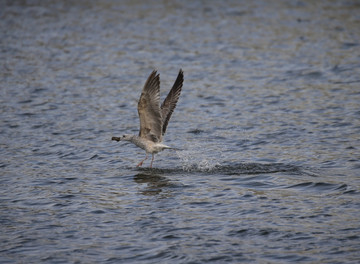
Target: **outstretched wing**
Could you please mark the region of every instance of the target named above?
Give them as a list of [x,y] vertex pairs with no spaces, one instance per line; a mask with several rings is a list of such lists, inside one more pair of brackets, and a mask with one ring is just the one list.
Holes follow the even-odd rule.
[[179,73],[175,82],[172,88],[164,101],[161,106],[162,126],[162,135],[164,135],[166,131],[167,126],[171,116],[175,108],[179,98],[183,84],[184,79],[183,75],[183,71],[180,69]]
[[159,74],[154,70],[150,75],[147,80],[143,88],[138,104],[138,111],[140,122],[140,126],[139,137],[145,138],[154,142],[160,142],[162,138],[162,118],[160,108],[160,81]]

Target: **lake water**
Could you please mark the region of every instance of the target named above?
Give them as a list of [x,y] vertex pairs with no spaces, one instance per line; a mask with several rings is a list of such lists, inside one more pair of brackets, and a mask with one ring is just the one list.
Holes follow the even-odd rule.
[[[0,62],[0,263],[360,263],[360,6],[358,1],[132,1],[0,1]],[[136,168],[136,164],[145,157],[145,152],[127,143],[110,141],[112,136],[138,132],[137,102],[144,82],[154,68],[160,72],[162,99],[170,89],[180,68],[184,70],[185,80],[181,97],[168,128],[164,143],[183,150],[160,152],[155,158],[153,170],[148,168],[150,161],[146,161],[143,168]]]

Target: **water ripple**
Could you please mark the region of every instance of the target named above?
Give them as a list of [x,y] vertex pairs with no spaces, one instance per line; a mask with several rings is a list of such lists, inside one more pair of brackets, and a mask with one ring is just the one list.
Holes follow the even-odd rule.
[[[185,1],[83,1],[39,1],[0,1],[0,26],[2,30],[0,45],[1,72],[0,111],[0,263],[174,263],[359,263],[359,193],[360,143],[359,78],[360,74],[359,5],[354,1]],[[162,152],[156,155],[153,169],[135,167],[146,153],[132,146],[111,141],[111,137],[127,133],[138,133],[137,101],[146,77],[155,67],[161,74],[161,97],[169,90],[180,67],[186,72],[183,91],[168,128],[166,144],[183,150]]]

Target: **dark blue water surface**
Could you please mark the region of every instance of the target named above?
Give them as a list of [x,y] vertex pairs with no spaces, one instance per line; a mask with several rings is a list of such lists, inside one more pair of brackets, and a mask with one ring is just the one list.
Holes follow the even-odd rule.
[[[0,10],[0,263],[360,263],[360,5],[358,1],[132,1],[1,1]],[[181,67],[185,73],[183,92],[168,128],[164,143],[183,150],[162,152],[155,156],[154,169],[134,167],[145,155],[144,151],[128,144],[111,141],[111,137],[138,132],[137,101],[146,78],[155,67],[161,74],[162,98],[167,94]]]

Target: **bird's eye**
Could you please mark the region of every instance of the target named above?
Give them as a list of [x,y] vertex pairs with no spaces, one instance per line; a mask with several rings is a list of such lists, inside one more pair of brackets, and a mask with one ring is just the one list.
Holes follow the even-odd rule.
[[121,136],[124,138],[125,138],[125,135]]

